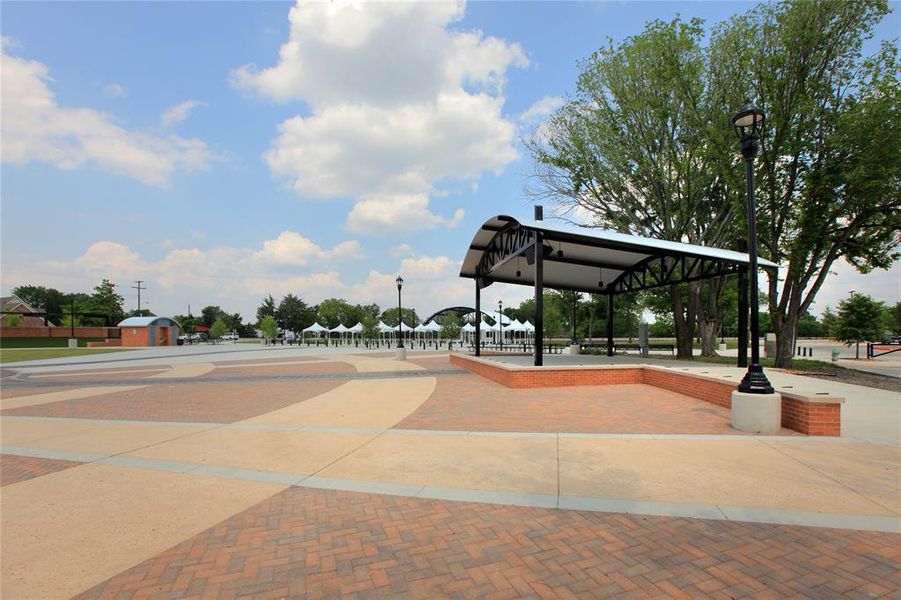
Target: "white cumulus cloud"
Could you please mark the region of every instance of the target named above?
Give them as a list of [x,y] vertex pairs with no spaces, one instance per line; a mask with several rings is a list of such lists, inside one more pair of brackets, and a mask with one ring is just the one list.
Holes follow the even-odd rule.
[[170,128],[182,122],[188,118],[192,110],[198,107],[206,106],[205,102],[194,100],[187,100],[171,107],[164,111],[161,116],[161,123],[164,128]]
[[565,100],[561,97],[557,96],[545,96],[534,103],[526,110],[521,113],[518,118],[519,122],[526,126],[534,126],[546,120],[565,104]]
[[109,97],[116,98],[123,98],[127,96],[128,92],[126,88],[122,85],[118,83],[112,82],[103,87],[103,93]]
[[258,262],[273,265],[289,265],[302,266],[327,260],[344,260],[359,259],[363,257],[363,250],[358,241],[354,240],[345,241],[337,245],[330,250],[325,250],[297,232],[283,231],[276,239],[264,241],[262,250],[253,253],[252,259]]
[[206,168],[214,157],[202,140],[171,135],[164,136],[124,128],[107,115],[90,108],[72,108],[59,106],[48,84],[52,81],[47,67],[42,63],[8,54],[4,43],[0,60],[2,99],[0,140],[2,144],[2,161],[22,165],[32,161],[44,162],[60,169],[71,170],[88,165],[136,179],[147,185],[165,187],[176,170],[191,171]]
[[277,65],[261,70],[249,64],[232,72],[232,85],[277,101],[304,101],[311,109],[311,114],[294,116],[280,124],[279,133],[264,157],[272,172],[287,181],[300,197],[325,199],[353,197],[358,202],[348,215],[347,225],[350,231],[385,234],[405,230],[455,226],[463,217],[462,209],[443,215],[432,212],[431,199],[444,195],[439,187],[447,180],[477,180],[485,171],[498,173],[519,155],[514,146],[517,125],[503,116],[505,75],[510,68],[529,65],[521,46],[477,31],[456,31],[450,27],[463,16],[466,4],[455,2],[300,2],[290,10],[291,34],[282,47]]

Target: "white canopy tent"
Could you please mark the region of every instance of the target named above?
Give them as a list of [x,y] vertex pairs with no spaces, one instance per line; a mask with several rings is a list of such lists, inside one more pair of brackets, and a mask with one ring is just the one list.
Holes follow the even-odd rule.
[[306,333],[311,333],[316,334],[317,337],[321,336],[324,333],[328,333],[329,330],[325,327],[315,322],[314,324],[302,330],[302,339],[306,338],[305,337]]

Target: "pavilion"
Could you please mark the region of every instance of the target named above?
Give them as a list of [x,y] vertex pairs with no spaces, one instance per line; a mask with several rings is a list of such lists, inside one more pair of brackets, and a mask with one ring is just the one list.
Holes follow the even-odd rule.
[[[613,356],[613,295],[732,275],[739,275],[739,366],[747,360],[748,331],[747,318],[749,311],[747,284],[750,259],[747,253],[625,234],[609,230],[565,225],[549,226],[541,220],[541,208],[536,206],[536,220],[518,220],[510,216],[498,215],[487,220],[476,233],[464,259],[459,276],[475,280],[475,313],[481,314],[481,290],[496,282],[534,286],[535,326],[534,365],[543,365],[543,288],[607,295],[607,356]],[[766,270],[779,268],[775,263],[759,258],[758,265]],[[481,318],[474,321],[476,340],[480,339]],[[474,352],[481,355],[478,343]]]

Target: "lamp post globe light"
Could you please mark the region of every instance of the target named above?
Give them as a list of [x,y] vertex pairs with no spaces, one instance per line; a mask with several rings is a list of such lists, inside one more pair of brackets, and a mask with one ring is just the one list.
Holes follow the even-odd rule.
[[772,394],[774,390],[763,371],[760,361],[759,350],[758,256],[758,248],[756,230],[755,188],[754,173],[754,162],[759,150],[759,142],[765,119],[765,114],[748,100],[745,105],[733,118],[732,122],[740,141],[741,152],[746,164],[747,196],[747,213],[749,248],[750,295],[751,317],[751,362],[745,375],[738,387],[739,392],[757,394]]
[[503,305],[501,300],[498,300],[498,311],[499,315],[498,319],[499,335],[499,348],[502,352],[503,348],[503,329],[502,331],[503,326],[502,319],[503,315],[502,311]]
[[397,360],[405,360],[406,350],[403,342],[402,331],[402,307],[401,294],[402,286],[404,282],[400,275],[396,279],[398,294],[398,339],[396,349],[396,356]]

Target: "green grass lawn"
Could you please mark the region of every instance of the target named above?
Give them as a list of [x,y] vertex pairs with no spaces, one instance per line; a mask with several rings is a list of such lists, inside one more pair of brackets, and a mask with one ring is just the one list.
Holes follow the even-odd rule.
[[102,353],[127,351],[131,349],[117,348],[101,348],[95,349],[79,348],[75,349],[63,348],[2,348],[0,351],[0,364],[14,362],[68,357],[72,357]]

